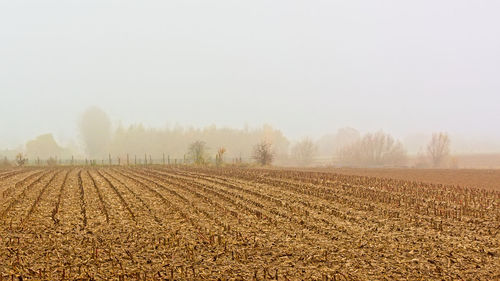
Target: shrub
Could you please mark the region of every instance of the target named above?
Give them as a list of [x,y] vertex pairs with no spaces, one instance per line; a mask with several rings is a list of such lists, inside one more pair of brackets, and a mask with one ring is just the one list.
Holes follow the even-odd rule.
[[258,163],[263,166],[270,165],[274,159],[274,153],[272,150],[272,144],[269,142],[265,141],[261,141],[261,142],[257,144],[254,146],[253,155],[253,159]]

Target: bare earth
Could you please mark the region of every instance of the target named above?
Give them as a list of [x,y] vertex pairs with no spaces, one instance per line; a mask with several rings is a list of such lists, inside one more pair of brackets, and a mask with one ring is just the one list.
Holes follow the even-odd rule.
[[454,170],[436,169],[406,169],[372,168],[368,169],[356,168],[336,168],[334,169],[321,169],[321,171],[326,171],[341,174],[385,178],[389,178],[408,181],[415,181],[427,183],[450,185],[465,187],[471,187],[482,188],[490,190],[500,190],[500,169],[458,169]]

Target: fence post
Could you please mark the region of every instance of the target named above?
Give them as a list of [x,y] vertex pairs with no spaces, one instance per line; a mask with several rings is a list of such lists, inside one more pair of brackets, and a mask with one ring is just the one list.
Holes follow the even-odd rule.
[[162,164],[165,165],[165,153],[163,153]]
[[127,152],[127,166],[129,166],[129,155]]

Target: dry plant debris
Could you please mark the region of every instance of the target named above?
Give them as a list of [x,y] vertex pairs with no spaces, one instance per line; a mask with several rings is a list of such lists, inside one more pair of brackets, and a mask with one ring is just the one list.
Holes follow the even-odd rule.
[[0,179],[0,280],[404,280],[500,280],[500,192],[477,189],[399,181],[395,186],[394,181],[322,172],[229,168],[199,168],[183,166],[158,166],[154,167],[67,167],[13,169],[1,170]]

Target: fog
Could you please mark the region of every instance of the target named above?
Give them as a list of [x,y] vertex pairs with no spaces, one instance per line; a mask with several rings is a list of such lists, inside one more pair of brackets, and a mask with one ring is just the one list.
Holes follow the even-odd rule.
[[0,1],[0,149],[16,149],[41,135],[51,133],[60,146],[72,148],[86,155],[105,153],[88,150],[84,144],[80,120],[88,107],[97,106],[109,115],[111,129],[141,126],[167,131],[177,127],[202,131],[211,126],[253,131],[251,141],[257,141],[265,124],[282,135],[291,144],[307,136],[318,142],[335,135],[340,128],[351,127],[363,134],[383,130],[402,142],[410,155],[422,152],[432,133],[442,131],[450,133],[452,153],[483,153],[500,152],[500,32],[499,1],[316,1],[114,1]]

